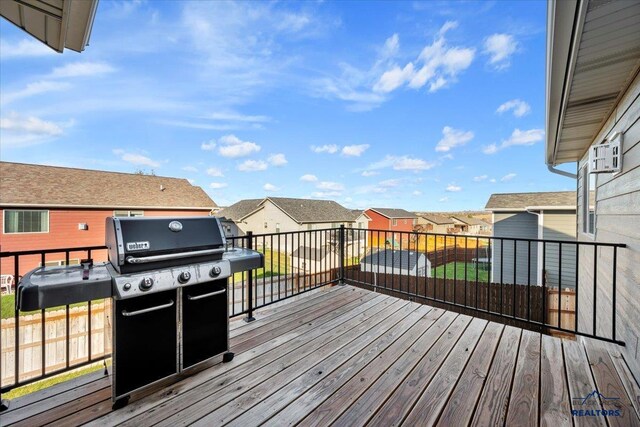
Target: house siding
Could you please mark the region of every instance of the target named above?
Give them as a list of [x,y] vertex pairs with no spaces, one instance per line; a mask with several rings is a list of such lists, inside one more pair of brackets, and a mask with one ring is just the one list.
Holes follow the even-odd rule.
[[[49,209],[44,208],[36,210],[49,210],[49,231],[42,233],[16,233],[4,234],[4,227],[0,232],[0,252],[10,252],[92,246],[103,246],[105,242],[105,226],[106,218],[114,215],[114,209],[91,210],[87,209]],[[145,216],[208,216],[209,209],[199,211],[153,210],[143,210]],[[18,274],[23,275],[40,264],[39,256],[21,258]],[[14,275],[14,269],[13,258],[4,258],[0,267],[1,273]],[[99,251],[91,254],[95,262],[107,261],[106,252]],[[62,261],[66,258],[64,253],[46,255],[46,261]],[[0,208],[0,217],[4,226],[4,210],[23,210],[23,207],[6,207]],[[70,253],[70,259],[76,259],[87,256],[85,252],[76,254]],[[78,223],[84,223],[88,224],[88,230],[78,230]],[[119,208],[116,210],[141,210],[139,209],[123,209]]]
[[[509,213],[494,213],[494,222],[493,233],[494,237],[504,237],[528,239],[538,239],[538,219],[536,215],[524,212],[511,212]],[[492,241],[492,283],[514,283],[514,241],[503,241],[497,239]],[[538,261],[537,257],[538,249],[536,244],[519,241],[515,243],[516,259],[515,282],[519,284],[538,284]],[[531,255],[527,256],[530,245]]]
[[[562,277],[562,288],[575,288],[576,282],[576,246],[573,244],[562,244],[562,256],[560,259],[560,244],[552,243],[546,243],[546,249],[545,264],[546,286],[558,286],[560,282],[560,274]],[[563,240],[576,241],[576,213],[572,210],[566,211],[543,211],[543,239],[554,240]]]
[[[623,132],[623,151],[622,171],[616,174],[596,174],[596,227],[594,236],[582,233],[583,225],[582,213],[586,203],[582,196],[582,178],[577,181],[578,207],[578,238],[582,241],[625,243],[627,248],[618,249],[616,271],[617,287],[616,324],[617,338],[625,342],[625,347],[619,347],[636,378],[640,378],[640,305],[636,302],[640,288],[640,218],[640,74],[635,79],[610,116],[594,141],[599,143],[616,132]],[[597,264],[597,332],[610,337],[612,329],[611,319],[613,250],[603,247],[594,259]],[[580,252],[579,278],[580,294],[579,326],[581,330],[592,331],[594,251],[586,249]],[[578,164],[578,171],[588,160],[588,150]]]

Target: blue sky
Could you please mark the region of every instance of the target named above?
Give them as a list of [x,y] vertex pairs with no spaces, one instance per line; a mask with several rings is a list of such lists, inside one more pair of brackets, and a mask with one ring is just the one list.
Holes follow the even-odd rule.
[[546,5],[545,1],[483,2],[199,2],[101,1],[89,45],[84,53],[55,54],[4,20],[0,23],[0,154],[1,160],[127,172],[153,169],[157,175],[188,178],[206,190],[218,205],[227,205],[242,199],[269,196],[329,198],[352,208],[387,207],[437,211],[483,208],[491,193],[568,190],[575,184],[570,180],[547,172],[544,162],[545,30]]

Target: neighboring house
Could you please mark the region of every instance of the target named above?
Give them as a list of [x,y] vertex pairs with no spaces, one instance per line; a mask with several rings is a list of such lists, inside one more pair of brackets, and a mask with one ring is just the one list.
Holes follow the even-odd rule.
[[452,220],[456,221],[456,224],[461,224],[465,226],[464,233],[476,235],[486,233],[491,231],[491,226],[485,222],[479,219],[471,217],[461,216],[453,216]]
[[[559,192],[492,194],[485,208],[493,213],[493,236],[508,238],[576,241],[576,213],[575,192]],[[558,271],[559,245],[550,243],[545,245],[546,256],[542,257],[543,243],[520,241],[514,247],[514,241],[494,239],[492,243],[491,256],[491,281],[495,283],[513,283],[515,279],[516,284],[533,284],[542,285],[545,276],[547,286],[557,287],[560,282]],[[562,245],[562,287],[575,288],[575,245]],[[514,277],[514,250],[516,259]],[[543,266],[543,258],[547,264]]]
[[[571,2],[551,1],[549,5],[546,106],[547,110],[546,137],[546,162],[552,172],[558,172],[552,167],[566,163],[577,164],[578,176],[564,173],[575,179],[566,183],[575,187],[573,194],[578,206],[577,230],[579,241],[622,243],[627,246],[618,250],[615,264],[612,249],[602,248],[595,259],[592,251],[584,249],[580,251],[579,292],[580,298],[579,329],[591,332],[590,324],[594,306],[593,285],[594,264],[599,267],[597,295],[598,330],[599,334],[610,334],[612,329],[611,318],[616,320],[617,338],[627,344],[623,347],[617,347],[636,376],[640,380],[640,305],[638,299],[640,286],[640,117],[640,2]],[[589,148],[617,139],[621,141],[619,155],[621,170],[615,173],[594,173],[589,161]],[[601,271],[611,271],[611,264],[616,266],[616,317],[611,316],[612,278],[602,276]]]
[[318,248],[314,248],[307,246],[301,246],[295,249],[292,254],[290,266],[294,274],[313,274],[330,270],[339,267],[339,252],[336,247],[329,245],[325,245]]
[[431,277],[431,264],[424,253],[406,250],[384,249],[373,251],[360,260],[360,267],[362,272],[370,272],[384,274],[391,274],[409,276],[427,277]]
[[[0,204],[3,228],[0,237],[0,250],[4,252],[105,245],[105,218],[112,216],[183,216],[208,215],[216,205],[200,187],[194,186],[184,179],[147,175],[4,162],[0,162]],[[47,265],[64,264],[64,253],[47,256]],[[11,259],[3,259],[2,273],[13,274]],[[20,264],[20,275],[37,266]],[[70,262],[78,263],[79,259],[72,254]]]
[[373,231],[371,232],[370,240],[373,246],[378,247],[389,247],[391,248],[400,247],[400,242],[404,246],[408,245],[409,239],[406,234],[404,235],[398,232],[412,232],[417,223],[418,218],[415,214],[402,209],[382,208],[370,208],[365,211],[366,215],[370,218],[369,227],[370,230],[380,230],[391,231],[394,233],[385,233]]
[[353,228],[361,229],[365,229],[365,230],[369,228],[369,223],[371,219],[364,210],[360,210],[356,209],[357,210],[351,210],[353,217],[354,224],[353,222]]
[[[315,247],[328,244],[335,246],[338,244],[337,231],[320,231],[339,227],[343,225],[349,228],[353,227],[356,218],[351,210],[345,208],[335,201],[325,200],[268,197],[263,199],[250,199],[240,201],[219,212],[216,216],[225,218],[223,225],[228,236],[244,236],[249,230],[256,234],[283,233],[293,233],[273,238],[273,246],[276,251],[290,253],[300,246]],[[270,247],[272,243],[272,238],[256,239],[256,245]],[[347,243],[351,240],[348,234]],[[306,231],[308,233],[295,233]]]
[[417,220],[416,231],[423,232],[446,234],[450,232],[450,229],[454,227],[454,221],[450,218],[446,216],[442,215],[434,214],[419,214]]

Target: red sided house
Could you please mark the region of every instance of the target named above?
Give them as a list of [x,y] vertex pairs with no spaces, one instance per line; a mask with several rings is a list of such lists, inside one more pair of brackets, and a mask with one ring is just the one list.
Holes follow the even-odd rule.
[[[200,187],[194,186],[184,179],[145,175],[5,162],[0,162],[0,214],[2,218],[2,231],[0,235],[0,251],[6,252],[104,245],[106,216],[189,216],[208,215],[216,205]],[[38,255],[32,259],[21,257],[19,276],[40,265],[42,261]],[[12,258],[2,258],[0,272],[6,280],[6,275],[16,275]],[[65,253],[47,254],[45,265],[65,265]],[[77,254],[71,252],[69,256],[69,264],[77,263],[87,253]],[[106,260],[106,251],[98,251],[91,254],[96,262]]]
[[[417,217],[415,214],[402,209],[382,208],[368,208],[365,213],[371,220],[368,225],[369,230],[386,230],[396,232],[411,232],[417,223]],[[386,233],[386,238],[382,232],[378,240],[378,233],[372,233],[371,245],[379,247],[386,246],[400,248],[399,234],[393,233]]]

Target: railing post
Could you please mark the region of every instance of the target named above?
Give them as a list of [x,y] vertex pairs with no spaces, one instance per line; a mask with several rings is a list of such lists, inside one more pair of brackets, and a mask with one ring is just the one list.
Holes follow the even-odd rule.
[[[248,309],[247,316],[244,320],[247,322],[251,322],[256,320],[253,315],[253,270],[249,269],[247,273],[248,298]],[[248,231],[246,235],[247,239],[247,249],[253,249],[253,231]]]
[[345,228],[344,224],[341,224],[339,234],[339,285],[345,285],[344,278],[345,276],[344,271],[345,241]]

